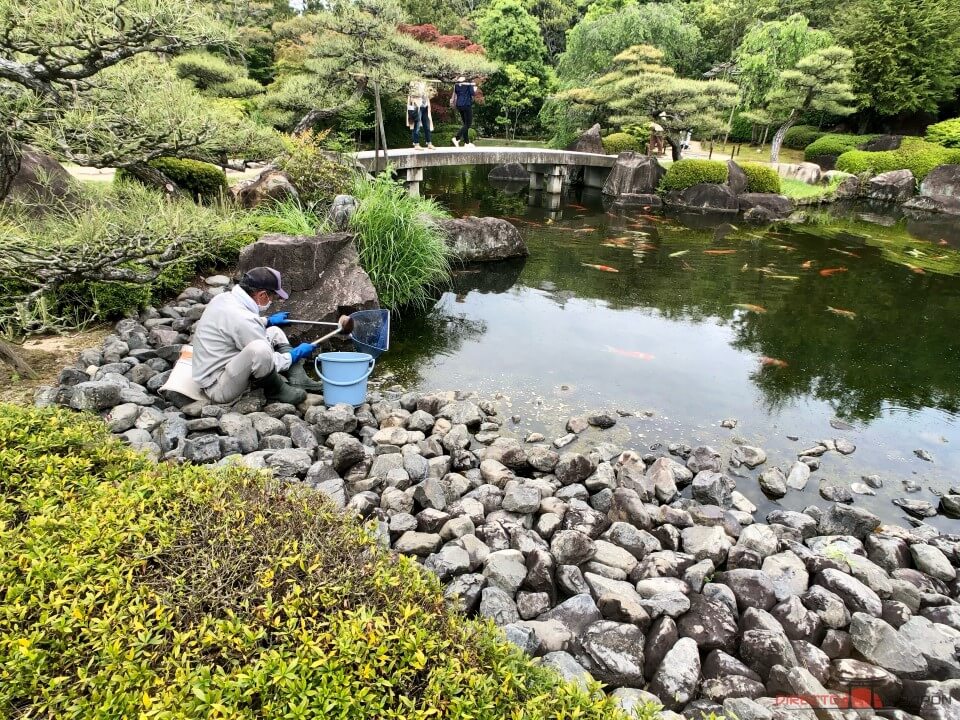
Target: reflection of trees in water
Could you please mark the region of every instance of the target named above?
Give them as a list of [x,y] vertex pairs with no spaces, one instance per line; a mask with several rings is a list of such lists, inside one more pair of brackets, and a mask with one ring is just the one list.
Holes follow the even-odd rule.
[[525,214],[527,207],[526,192],[522,192],[524,186],[509,184],[502,187],[493,185],[486,178],[493,166],[455,166],[449,167],[428,168],[425,173],[424,193],[435,199],[456,216],[474,215],[499,217]]
[[395,373],[400,382],[411,387],[421,382],[421,369],[437,356],[451,355],[458,351],[466,341],[477,338],[487,331],[486,323],[450,311],[444,298],[428,311],[405,314],[396,321],[392,329],[391,349],[382,364]]

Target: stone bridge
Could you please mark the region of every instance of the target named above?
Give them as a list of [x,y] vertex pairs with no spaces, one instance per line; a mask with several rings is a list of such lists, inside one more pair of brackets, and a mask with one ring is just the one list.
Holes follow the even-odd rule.
[[[618,156],[541,148],[503,147],[478,146],[470,148],[442,147],[431,150],[415,150],[411,148],[393,149],[388,152],[388,161],[397,171],[405,176],[405,183],[410,194],[418,195],[424,168],[444,166],[522,164],[529,174],[530,189],[543,190],[549,194],[560,194],[564,179],[574,167],[584,167],[584,183],[589,187],[601,188]],[[373,150],[354,154],[357,163],[369,171],[374,171],[376,160]]]

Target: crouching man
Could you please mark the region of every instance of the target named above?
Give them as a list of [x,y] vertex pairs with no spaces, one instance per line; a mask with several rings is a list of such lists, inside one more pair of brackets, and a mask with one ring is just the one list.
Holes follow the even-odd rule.
[[218,404],[230,403],[242,395],[250,384],[262,388],[268,401],[298,404],[306,399],[307,390],[320,389],[320,385],[309,380],[301,363],[317,349],[307,342],[292,348],[280,326],[288,324],[286,311],[263,317],[259,314],[267,311],[275,297],[287,300],[288,294],[282,289],[280,272],[268,267],[256,267],[244,274],[239,283],[229,292],[218,295],[210,302],[196,325],[193,340],[193,377],[209,399]]

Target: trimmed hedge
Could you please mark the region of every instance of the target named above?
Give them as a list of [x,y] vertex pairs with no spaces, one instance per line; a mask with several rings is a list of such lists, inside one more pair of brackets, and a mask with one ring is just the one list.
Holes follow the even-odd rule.
[[940,165],[960,163],[960,149],[952,149],[914,137],[903,138],[901,145],[897,150],[873,152],[858,150],[851,150],[844,153],[837,159],[836,169],[856,174],[868,172],[874,175],[894,170],[907,169],[911,170],[918,181],[923,179],[933,168]]
[[[149,165],[163,173],[177,184],[183,190],[190,193],[196,201],[217,200],[229,190],[225,172],[221,169],[214,165],[196,160],[162,157],[149,161]],[[122,182],[135,178],[122,168],[117,170],[114,178],[115,182]]]
[[682,159],[670,164],[661,185],[664,190],[682,190],[700,183],[713,183],[722,184],[727,182],[728,176],[727,164],[721,161],[694,159]]
[[953,118],[928,126],[926,133],[926,139],[931,142],[937,143],[949,148],[960,148],[960,118]]
[[790,149],[802,150],[815,141],[827,134],[827,133],[813,126],[805,125],[794,125],[788,129],[784,137],[783,146]]
[[639,138],[631,134],[624,132],[612,133],[602,139],[603,147],[607,154],[617,154],[628,151],[641,152],[645,152],[646,148],[645,143]]
[[744,163],[739,165],[746,175],[748,180],[748,184],[747,191],[753,193],[774,193],[779,194],[781,190],[780,178],[777,172],[771,167],[766,165],[755,163]]
[[838,156],[850,150],[856,149],[866,142],[877,136],[873,135],[856,135],[828,133],[817,139],[805,147],[804,152],[805,160],[811,161],[820,156]]
[[439,581],[410,558],[394,558],[378,548],[354,521],[337,513],[314,490],[287,486],[240,468],[211,469],[152,462],[110,438],[102,423],[65,411],[1,405],[0,410],[0,579],[5,595],[0,611],[0,712],[4,717],[111,718],[231,718],[338,717],[358,719],[492,718],[626,718],[609,697],[568,684],[509,645],[491,624],[472,621],[446,609]]

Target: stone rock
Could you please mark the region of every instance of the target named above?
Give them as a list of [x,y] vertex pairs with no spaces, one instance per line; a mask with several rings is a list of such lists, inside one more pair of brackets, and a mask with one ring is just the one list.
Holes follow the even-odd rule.
[[299,200],[299,193],[287,174],[273,167],[269,167],[256,177],[241,181],[232,186],[230,190],[236,202],[244,209],[251,209],[264,205],[282,202],[286,200]]
[[722,602],[708,599],[701,595],[695,594],[690,597],[690,609],[677,620],[677,629],[680,636],[693,639],[699,648],[734,650],[738,629],[736,617],[731,609]]
[[818,529],[821,535],[850,535],[862,540],[875,530],[881,522],[879,517],[863,509],[844,505],[834,504],[821,514],[818,524]]
[[462,548],[451,544],[444,546],[436,553],[429,555],[424,562],[424,567],[434,572],[442,580],[467,572],[470,567],[470,559],[468,553]]
[[782,178],[801,180],[809,184],[816,184],[820,183],[822,173],[821,168],[818,164],[810,162],[804,162],[799,164],[781,163],[772,166]]
[[899,697],[902,689],[902,683],[896,676],[880,667],[854,659],[847,658],[835,659],[831,664],[831,677],[833,684],[843,689],[867,687],[880,696],[884,703],[889,705],[895,703]]
[[759,608],[767,611],[776,604],[776,595],[772,581],[764,572],[758,570],[742,569],[736,569],[717,574],[714,581],[729,586],[737,601],[738,608],[742,611],[748,608]]
[[133,403],[123,403],[112,408],[104,418],[111,433],[118,434],[122,433],[133,428],[140,413],[140,406]]
[[517,229],[508,220],[492,217],[465,217],[441,220],[438,224],[444,234],[448,246],[457,260],[464,262],[481,262],[498,260],[515,257],[526,257],[529,253],[526,243]]
[[768,496],[774,498],[780,498],[785,496],[787,491],[787,482],[782,471],[777,467],[766,470],[760,474],[759,483],[761,490]]
[[289,478],[301,476],[305,474],[312,464],[311,454],[301,449],[283,449],[275,452],[267,459],[267,466],[271,468],[277,476]]
[[[352,235],[347,232],[314,236],[266,235],[241,251],[238,267],[240,273],[258,266],[273,267],[282,274],[284,288],[290,292],[290,299],[274,302],[276,311],[289,311],[291,316],[319,320],[334,320],[341,315],[379,307],[376,292],[365,271],[361,268]],[[314,339],[321,333],[311,326],[290,325],[287,332],[294,342]],[[351,433],[352,428],[338,430]],[[321,431],[322,435],[337,430]],[[309,415],[305,420],[313,423]]]
[[46,206],[52,207],[62,203],[70,205],[80,200],[79,185],[57,160],[31,146],[21,146],[20,164],[11,181],[6,200],[21,203],[32,212],[38,212],[38,208]]
[[747,192],[748,184],[748,179],[746,174],[740,166],[732,160],[728,160],[726,164],[728,169],[728,176],[727,185],[735,195],[740,195]]
[[517,608],[511,596],[499,588],[493,587],[486,587],[482,590],[479,610],[479,614],[483,617],[491,619],[497,626],[503,626],[520,621]]
[[719,649],[714,649],[706,658],[703,664],[703,677],[707,679],[714,678],[720,678],[731,675],[738,675],[759,681],[761,677],[735,657]]
[[882,612],[882,605],[880,599],[875,592],[858,580],[840,571],[830,568],[825,568],[815,577],[814,582],[837,594],[851,611],[865,613],[879,618]]
[[576,483],[580,483],[587,479],[596,469],[596,464],[588,457],[578,453],[565,453],[560,458],[554,470],[557,480],[563,485],[568,485]]
[[573,643],[574,639],[573,635],[563,624],[556,620],[544,621],[529,620],[517,623],[518,626],[528,628],[532,630],[537,639],[539,646],[539,652],[546,653],[562,651],[567,651]]
[[525,627],[518,624],[509,624],[503,627],[503,631],[507,640],[518,647],[522,651],[526,654],[531,656],[535,655],[540,646],[540,642],[535,633],[531,628]]
[[485,558],[483,575],[487,578],[488,586],[498,587],[513,596],[524,581],[527,572],[525,558],[521,552],[512,549],[493,552]]
[[488,174],[487,178],[491,181],[527,183],[529,179],[530,173],[526,170],[525,166],[519,163],[511,162],[493,167]]
[[182,448],[184,458],[198,464],[212,463],[221,459],[221,451],[220,438],[215,435],[202,435],[198,437],[184,439]]
[[[681,533],[684,551],[694,556],[697,560],[710,559],[716,568],[725,562],[731,544],[729,539],[720,526],[707,527],[699,526],[694,526],[689,528],[685,528]],[[698,478],[705,473],[699,473]],[[697,478],[694,482],[696,487]]]
[[656,159],[639,153],[631,152],[623,152],[618,155],[616,163],[608,176],[603,188],[603,194],[616,197],[625,194],[651,194],[656,193],[659,185],[666,172]]
[[678,709],[694,698],[700,675],[701,664],[696,642],[689,638],[680,638],[665,656],[650,683],[648,691],[660,698],[665,708],[669,710]]
[[543,656],[541,662],[543,666],[551,668],[557,672],[565,681],[574,683],[586,690],[589,682],[593,680],[589,672],[578,663],[573,656],[566,652],[559,651],[548,653]]
[[746,527],[742,530],[740,536],[737,541],[737,545],[747,548],[757,553],[761,558],[765,558],[776,552],[778,545],[778,539],[775,533],[769,526],[761,524],[754,524]]
[[936,507],[927,501],[904,498],[895,498],[892,502],[901,508],[913,517],[922,519],[936,515]]
[[958,577],[956,571],[942,551],[930,545],[917,543],[910,546],[910,551],[917,569],[933,577],[949,583]]
[[702,471],[710,471],[716,473],[720,473],[722,469],[722,462],[720,453],[711,447],[707,446],[697,446],[691,453],[687,460],[686,465],[690,472],[694,475]]
[[701,693],[705,698],[717,702],[722,702],[732,698],[739,698],[756,699],[766,694],[765,686],[761,682],[737,675],[732,675],[724,677],[705,680],[702,685]]
[[585,655],[589,662],[588,667],[595,678],[603,682],[619,686],[640,687],[644,685],[644,659],[643,654],[644,636],[641,630],[634,625],[602,620],[587,627],[580,641]]
[[442,542],[440,534],[411,531],[406,531],[394,544],[393,549],[397,552],[412,555],[425,556],[435,552]]
[[714,471],[702,470],[697,473],[693,480],[692,489],[692,495],[694,500],[707,505],[714,505],[726,509],[732,506],[732,491],[734,484],[727,476]]
[[766,462],[767,457],[765,452],[761,448],[744,445],[739,445],[734,448],[731,455],[730,464],[734,467],[739,467],[745,464],[748,468],[753,469]]
[[527,620],[534,618],[547,611],[550,607],[551,602],[550,597],[546,592],[537,592],[521,591],[517,593],[516,602],[519,614],[522,619]]
[[789,488],[797,490],[803,490],[806,486],[810,476],[810,470],[809,466],[802,462],[797,461],[793,463],[789,472],[786,482]]
[[613,691],[610,696],[617,704],[627,717],[633,717],[645,706],[651,703],[658,705],[662,704],[657,697],[645,691],[632,688],[622,687]]
[[849,631],[853,647],[866,661],[878,666],[902,678],[915,679],[926,677],[928,670],[928,664],[921,651],[904,632],[897,630],[883,620],[861,612],[855,612],[852,617]]
[[614,201],[613,206],[619,208],[642,207],[648,210],[662,208],[663,202],[660,196],[654,193],[624,193],[617,196]]
[[69,399],[69,405],[74,409],[82,411],[98,411],[121,404],[121,386],[105,380],[93,380],[79,383],[73,386]]
[[737,720],[773,720],[774,716],[772,711],[758,702],[745,697],[735,698],[727,698],[723,703],[723,711],[726,718],[737,718]]
[[796,554],[790,551],[786,551],[765,558],[762,565],[762,571],[769,579],[778,601],[782,601],[796,595],[801,595],[808,589],[809,577],[806,565]]
[[793,212],[794,206],[793,201],[782,195],[771,193],[744,193],[739,195],[738,200],[740,212],[745,213],[754,210],[763,210],[765,215],[772,219],[782,219],[788,217]]
[[590,594],[577,594],[538,617],[538,621],[547,621],[556,620],[565,626],[575,636],[580,636],[588,626],[602,619],[601,614]]
[[577,530],[561,530],[554,534],[550,546],[550,550],[559,565],[578,565],[591,559],[595,551],[593,542],[588,535]]
[[914,196],[915,184],[915,178],[912,172],[904,169],[891,171],[879,174],[868,180],[864,189],[865,196],[869,199],[888,202],[903,202]]
[[539,508],[541,497],[540,490],[536,487],[515,481],[506,482],[504,497],[502,503],[503,509],[513,512],[524,514],[535,512]]
[[598,122],[584,132],[574,141],[565,148],[567,151],[591,153],[596,154],[606,154],[602,141],[600,124]]
[[743,633],[740,645],[740,655],[745,663],[765,680],[769,677],[772,668],[777,665],[787,668],[797,667],[799,663],[795,652],[786,635],[772,630],[748,630]]
[[813,643],[819,643],[825,631],[823,624],[818,615],[803,604],[798,595],[793,595],[778,603],[771,611],[771,615],[779,621],[787,636],[792,640],[807,640]]
[[335,196],[328,211],[327,216],[334,229],[339,232],[348,230],[350,220],[355,212],[359,205],[357,199],[350,195],[340,194]]
[[669,191],[664,199],[665,204],[682,210],[733,214],[737,212],[739,207],[737,195],[727,186],[708,183],[700,183],[680,191]]

